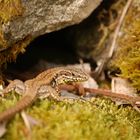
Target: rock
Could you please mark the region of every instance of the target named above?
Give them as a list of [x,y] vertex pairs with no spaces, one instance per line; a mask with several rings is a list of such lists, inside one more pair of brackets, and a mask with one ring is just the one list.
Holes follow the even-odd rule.
[[[22,12],[22,14],[20,9],[20,16],[16,13],[12,18],[12,16],[5,22],[1,24],[1,21],[0,24],[0,31],[1,34],[0,37],[1,40],[2,37],[3,41],[0,40],[0,52],[1,51],[5,49],[15,43],[27,37],[27,36],[31,36],[34,38],[41,35],[55,31],[74,24],[77,24],[90,15],[93,10],[100,4],[102,0],[54,0],[56,1],[48,0],[29,0],[31,1],[22,0],[20,4],[21,4]],[[9,6],[15,6],[15,7],[17,11],[18,12],[20,8],[17,5],[17,3],[14,3],[14,0],[12,5],[9,1]],[[0,19],[3,18],[0,15]],[[3,47],[4,44],[7,47]],[[1,1],[0,4],[1,6]]]

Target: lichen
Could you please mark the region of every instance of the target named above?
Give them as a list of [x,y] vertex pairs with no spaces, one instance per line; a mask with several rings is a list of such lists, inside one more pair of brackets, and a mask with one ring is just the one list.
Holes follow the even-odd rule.
[[122,29],[122,35],[119,39],[118,43],[119,48],[116,54],[116,57],[114,62],[112,63],[121,70],[121,72],[120,76],[121,76],[130,80],[131,81],[133,86],[140,91],[140,15],[140,11],[133,5],[134,6],[130,9],[125,21],[125,23]]
[[[140,138],[140,114],[135,111],[129,106],[125,107],[121,106],[119,107],[109,100],[101,99],[94,99],[93,101],[97,106],[89,103],[77,102],[68,103],[64,102],[58,102],[46,100],[40,101],[42,100],[37,100],[32,106],[26,109],[26,113],[36,119],[40,124],[32,127],[31,132],[27,131],[27,129],[20,115],[18,114],[10,121],[7,127],[7,132],[3,139],[8,140],[8,139],[12,140],[19,139],[28,139],[28,138],[36,140],[38,139],[57,140],[61,139],[70,140],[68,139],[77,140],[82,140],[89,139],[87,140],[98,139],[103,139],[105,138],[111,140],[127,139],[136,140]],[[12,94],[5,100],[0,100],[2,105],[0,108],[0,112],[3,110],[16,103],[18,99],[16,95]]]

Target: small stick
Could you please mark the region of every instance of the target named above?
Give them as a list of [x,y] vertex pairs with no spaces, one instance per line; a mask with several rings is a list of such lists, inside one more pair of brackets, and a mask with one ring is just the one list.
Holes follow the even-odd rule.
[[107,55],[104,59],[102,59],[100,63],[97,67],[95,71],[96,73],[96,75],[93,75],[97,77],[95,78],[99,77],[99,76],[103,71],[105,67],[105,66],[112,57],[115,49],[116,47],[116,43],[118,36],[119,33],[123,22],[125,16],[128,10],[132,3],[132,0],[128,0],[124,8],[120,17],[116,28],[114,34],[112,42]]
[[115,49],[116,43],[120,29],[122,25],[124,18],[129,8],[132,3],[132,0],[128,0],[124,8],[121,16],[118,23],[117,27],[116,27],[113,39],[110,49],[109,54],[109,56],[107,57],[111,58]]
[[[109,90],[100,89],[88,88],[84,88],[85,92],[89,92],[90,94],[99,95],[105,96],[111,98],[115,98],[127,101],[131,104],[132,104],[132,106],[136,105],[136,102],[140,102],[140,97],[134,97],[127,95],[126,95],[122,93],[123,94],[119,93],[116,93]],[[71,91],[77,90],[78,88],[78,86],[68,85],[61,85],[60,88],[63,89]]]

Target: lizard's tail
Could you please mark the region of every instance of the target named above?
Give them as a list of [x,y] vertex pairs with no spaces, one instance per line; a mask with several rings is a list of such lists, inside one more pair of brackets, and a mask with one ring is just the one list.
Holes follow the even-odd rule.
[[24,109],[31,104],[32,104],[32,103],[34,99],[34,97],[32,96],[27,95],[23,97],[16,105],[11,107],[4,111],[5,112],[0,113],[0,123],[4,121],[6,121],[12,118],[13,116],[14,118],[14,115],[18,112],[19,112]]

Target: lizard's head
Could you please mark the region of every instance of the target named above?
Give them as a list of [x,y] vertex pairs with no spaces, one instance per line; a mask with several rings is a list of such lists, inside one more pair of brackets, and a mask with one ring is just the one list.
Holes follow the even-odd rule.
[[82,69],[73,67],[66,67],[60,71],[59,76],[58,75],[56,79],[55,79],[58,85],[59,83],[59,85],[62,84],[69,84],[75,82],[83,82],[88,80],[88,76]]

